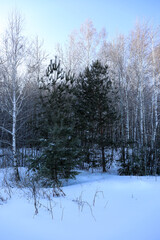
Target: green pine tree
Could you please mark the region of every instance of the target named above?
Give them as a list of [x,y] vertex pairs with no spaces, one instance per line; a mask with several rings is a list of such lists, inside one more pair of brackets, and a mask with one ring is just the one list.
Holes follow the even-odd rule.
[[50,179],[54,183],[59,182],[62,177],[66,179],[74,177],[78,173],[75,170],[80,160],[80,146],[79,141],[76,134],[74,118],[74,114],[72,108],[73,95],[72,91],[73,77],[69,75],[65,76],[63,71],[60,67],[60,63],[55,57],[55,61],[50,63],[48,67],[46,72],[46,76],[42,79],[41,94],[42,109],[40,120],[41,118],[39,129],[41,133],[40,145],[41,153],[40,157],[36,159],[32,160],[31,165],[30,165],[32,169],[36,169],[40,177],[44,177]]
[[83,144],[88,156],[93,150],[97,146],[101,153],[101,165],[104,173],[106,170],[106,165],[105,148],[111,145],[112,141],[111,134],[111,129],[112,125],[116,118],[116,114],[115,107],[112,100],[113,94],[112,83],[109,77],[108,70],[108,66],[104,66],[98,61],[92,63],[91,68],[86,68],[83,74],[81,74],[78,80],[77,86],[77,90],[76,94],[77,100],[75,105],[75,109],[77,118],[77,127],[79,131]]

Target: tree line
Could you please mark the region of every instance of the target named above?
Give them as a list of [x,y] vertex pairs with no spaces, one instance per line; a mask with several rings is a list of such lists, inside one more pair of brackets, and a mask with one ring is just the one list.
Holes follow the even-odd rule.
[[65,46],[57,45],[55,52],[56,57],[47,64],[48,58],[38,37],[30,43],[24,36],[22,31],[23,23],[20,15],[13,13],[10,17],[7,29],[1,42],[0,71],[0,158],[2,167],[13,166],[15,170],[15,179],[19,180],[18,166],[27,166],[43,178],[48,178],[52,181],[58,181],[62,178],[69,178],[74,177],[79,168],[98,167],[104,172],[108,170],[113,160],[113,152],[117,151],[120,157],[117,162],[119,174],[134,175],[155,175],[160,173],[159,136],[159,114],[160,110],[159,101],[159,80],[160,76],[159,67],[160,58],[159,31],[148,24],[137,23],[132,32],[126,37],[120,35],[111,42],[107,41],[105,30],[97,31],[89,20],[84,23],[80,30],[71,34]]

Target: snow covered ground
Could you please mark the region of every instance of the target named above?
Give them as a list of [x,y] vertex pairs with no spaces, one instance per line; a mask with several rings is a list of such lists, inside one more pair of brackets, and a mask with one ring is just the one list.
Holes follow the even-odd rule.
[[[119,176],[110,174],[92,173],[82,172],[76,179],[69,182],[63,189],[66,195],[65,197],[54,198],[51,200],[46,200],[42,198],[38,199],[41,204],[38,209],[39,213],[35,215],[34,201],[31,197],[31,193],[26,189],[20,190],[15,188],[10,189],[12,197],[7,202],[0,205],[0,239],[3,240],[91,240],[160,240],[160,177],[137,177]],[[2,188],[1,189],[1,195],[6,194]]]

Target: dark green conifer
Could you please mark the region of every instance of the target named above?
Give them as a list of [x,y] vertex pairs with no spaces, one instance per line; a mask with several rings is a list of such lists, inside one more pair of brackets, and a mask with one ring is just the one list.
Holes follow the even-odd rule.
[[32,161],[31,168],[37,169],[40,176],[47,177],[53,182],[58,182],[62,178],[68,179],[74,177],[77,172],[75,170],[76,167],[80,158],[79,141],[76,135],[74,119],[74,114],[72,108],[72,103],[73,99],[72,88],[73,79],[71,75],[65,76],[64,71],[60,67],[60,63],[55,57],[55,62],[51,61],[46,71],[46,76],[42,79],[41,88],[41,97],[42,107],[40,128],[41,136],[40,143],[41,141],[41,153],[40,157]]
[[86,68],[83,74],[81,74],[78,80],[77,94],[77,101],[75,107],[78,120],[77,121],[77,126],[81,135],[83,144],[88,156],[96,146],[101,152],[101,164],[104,172],[106,171],[106,167],[105,148],[111,145],[112,138],[111,137],[111,127],[116,118],[115,103],[113,105],[112,100],[113,95],[112,88],[112,83],[109,77],[108,70],[108,66],[104,66],[98,61],[92,63],[91,68]]

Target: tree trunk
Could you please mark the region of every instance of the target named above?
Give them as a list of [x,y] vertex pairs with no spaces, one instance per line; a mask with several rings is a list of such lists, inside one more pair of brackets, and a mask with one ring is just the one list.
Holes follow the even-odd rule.
[[[20,180],[19,172],[18,169],[17,156],[16,152],[17,154],[16,147],[16,93],[15,89],[14,89],[13,90],[13,114],[12,118],[13,116],[12,132],[12,147],[13,157],[13,161],[15,176],[15,180],[18,181]],[[16,88],[14,86],[13,86],[13,88]]]
[[152,152],[152,160],[153,158],[153,152],[155,152],[154,157],[155,158],[154,163],[154,172],[156,175],[157,169],[157,164],[156,143],[156,139],[158,123],[158,90],[156,72],[155,65],[156,67],[155,53],[154,46],[154,42],[153,35],[151,36],[152,44],[152,60],[153,82],[154,80],[153,89],[152,106],[153,111],[152,128],[153,128],[152,131],[151,148]]
[[103,172],[106,172],[106,167],[105,154],[104,147],[103,145],[101,150],[102,152],[102,164]]
[[129,113],[128,100],[128,96],[127,89],[125,89],[125,105],[126,119],[126,127],[125,125],[126,129],[126,142],[128,142],[130,137],[129,134]]

